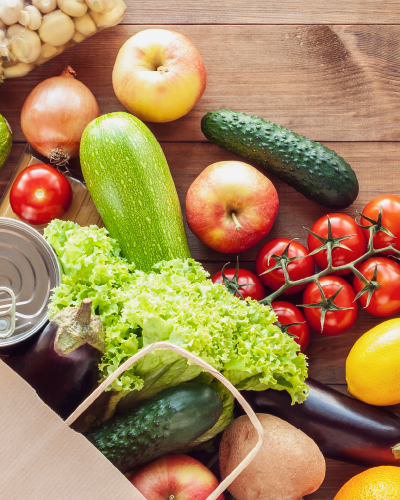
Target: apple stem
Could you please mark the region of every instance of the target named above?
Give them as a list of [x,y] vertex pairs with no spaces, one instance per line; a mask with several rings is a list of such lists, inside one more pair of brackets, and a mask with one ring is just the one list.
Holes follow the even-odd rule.
[[168,500],[174,500],[175,498],[175,496],[171,494],[168,498]]
[[238,231],[242,229],[242,227],[239,222],[234,211],[233,213],[232,211],[231,215],[235,225],[236,230]]
[[164,67],[165,66],[159,66],[157,69],[157,71],[161,73],[162,74],[163,74],[169,71],[169,69]]

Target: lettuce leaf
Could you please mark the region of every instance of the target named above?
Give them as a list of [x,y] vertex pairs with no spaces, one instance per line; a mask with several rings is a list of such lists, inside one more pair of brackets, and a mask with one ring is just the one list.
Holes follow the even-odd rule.
[[[64,307],[79,305],[83,298],[90,297],[93,301],[93,312],[99,315],[106,329],[106,350],[99,366],[102,381],[106,378],[126,360],[143,347],[157,341],[166,340],[182,347],[200,357],[222,373],[239,389],[262,390],[269,388],[286,391],[291,395],[292,403],[305,401],[307,389],[305,379],[307,375],[306,357],[300,353],[298,344],[275,325],[276,318],[272,309],[249,299],[242,301],[230,294],[223,285],[213,284],[201,264],[192,259],[165,261],[155,264],[153,272],[147,273],[137,270],[122,257],[117,242],[108,237],[107,231],[94,226],[82,227],[74,223],[55,220],[45,229],[45,236],[56,252],[63,268],[62,285],[53,291],[49,312],[50,317]],[[126,409],[164,389],[205,375],[199,367],[171,351],[158,349],[148,354],[116,380],[110,388],[121,395],[117,411]],[[224,404],[224,411],[219,421],[205,439],[209,439],[228,425],[232,418],[233,397],[218,381],[208,381],[218,389]],[[116,397],[114,405],[120,398]]]

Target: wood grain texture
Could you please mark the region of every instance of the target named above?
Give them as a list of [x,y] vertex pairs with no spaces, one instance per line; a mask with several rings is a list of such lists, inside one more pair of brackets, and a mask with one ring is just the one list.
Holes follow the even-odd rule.
[[[208,82],[205,94],[196,107],[186,117],[168,124],[150,124],[158,139],[164,141],[206,141],[200,129],[200,119],[207,111],[225,108],[256,114],[319,141],[391,141],[400,139],[400,26],[335,26],[319,25],[297,26],[197,26],[169,25],[162,27],[178,31],[188,36],[202,55],[208,72]],[[114,62],[120,47],[129,37],[150,26],[133,26],[126,25],[107,30],[80,44],[19,80],[6,80],[0,91],[0,110],[12,126],[15,142],[24,140],[19,124],[21,108],[29,92],[43,79],[60,74],[68,63],[77,71],[78,78],[91,89],[99,103],[101,112],[105,113],[124,109],[114,94],[111,79]]]
[[397,0],[354,0],[350,2],[346,0],[337,0],[333,2],[329,0],[254,0],[247,2],[240,0],[222,0],[218,2],[207,0],[196,2],[189,0],[182,0],[165,2],[164,0],[126,0],[128,8],[122,24],[149,24],[153,23],[178,24],[335,24],[394,24],[399,22],[399,5]]
[[354,476],[366,470],[365,468],[330,459],[326,459],[326,465],[327,467],[325,479],[320,488],[313,494],[305,496],[303,500],[333,500],[335,495],[344,484]]

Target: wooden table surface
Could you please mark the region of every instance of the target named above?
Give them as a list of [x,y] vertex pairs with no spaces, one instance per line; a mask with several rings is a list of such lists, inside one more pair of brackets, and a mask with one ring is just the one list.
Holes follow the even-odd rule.
[[[247,2],[240,0],[205,0],[198,2],[191,0],[128,0],[128,11],[121,25],[98,34],[37,69],[23,79],[6,81],[0,88],[0,111],[12,125],[14,144],[10,158],[0,172],[0,197],[25,146],[19,120],[21,108],[29,92],[43,79],[60,74],[67,64],[72,66],[81,81],[91,89],[97,99],[102,113],[124,109],[114,94],[111,81],[112,70],[117,53],[123,42],[139,31],[155,26],[177,31],[187,35],[202,55],[207,69],[208,83],[204,96],[192,112],[174,123],[149,125],[164,148],[183,207],[187,189],[200,172],[211,163],[236,157],[207,142],[200,131],[200,119],[207,111],[224,108],[256,114],[323,143],[343,156],[356,171],[360,184],[360,194],[354,205],[344,212],[353,216],[373,197],[386,193],[400,194],[400,177],[398,173],[400,148],[400,0],[254,0]],[[342,336],[330,338],[314,333],[308,350],[311,376],[346,393],[344,364],[347,354],[358,337],[380,321],[362,311],[353,329]],[[254,270],[254,258],[262,243],[277,236],[298,237],[305,244],[306,234],[302,226],[309,226],[327,210],[308,200],[272,176],[280,198],[279,214],[272,230],[265,241],[241,255],[241,266]],[[306,500],[332,500],[339,488],[363,468],[327,459],[327,475],[322,487]],[[219,270],[228,257],[208,249],[187,230],[193,257],[201,261],[210,272]]]

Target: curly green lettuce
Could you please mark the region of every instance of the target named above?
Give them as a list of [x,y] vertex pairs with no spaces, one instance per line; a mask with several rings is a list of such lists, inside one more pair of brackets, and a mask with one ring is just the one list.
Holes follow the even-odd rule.
[[134,282],[135,277],[133,273],[135,266],[124,259],[120,255],[121,250],[116,240],[110,238],[106,229],[95,226],[82,227],[75,223],[70,221],[53,220],[44,230],[44,236],[57,255],[62,273],[62,281],[61,286],[55,288],[49,305],[48,312],[50,318],[63,308],[73,306],[78,306],[84,298],[92,298],[93,311],[99,315],[105,327],[110,326],[118,320],[125,302],[124,290],[126,290],[129,284]]
[[[82,227],[74,223],[55,220],[45,229],[45,237],[54,249],[62,265],[62,284],[53,291],[49,312],[51,316],[64,307],[79,305],[83,298],[90,297],[93,302],[93,312],[99,315],[106,329],[106,348],[99,367],[103,380],[140,349],[157,341],[167,341],[184,348],[204,360],[225,375],[238,389],[263,390],[270,388],[288,391],[293,403],[305,401],[307,389],[305,379],[307,375],[306,357],[300,353],[298,344],[275,325],[276,318],[272,309],[250,299],[243,301],[229,293],[223,285],[213,284],[201,264],[192,259],[165,261],[155,264],[153,272],[147,273],[137,270],[122,257],[117,242],[108,237],[107,231],[94,226]],[[158,349],[148,354],[120,376],[111,387],[117,397],[113,397],[114,406],[119,400],[119,409],[128,408],[166,388],[203,376],[202,369],[172,351]],[[233,397],[219,383],[208,381],[215,384],[224,404],[224,414],[208,437],[224,429],[232,419]]]
[[[135,272],[135,281],[126,292],[129,297],[125,304],[119,321],[106,330],[106,350],[100,366],[104,379],[133,354],[132,345],[125,344],[135,338],[136,344],[134,350],[161,340],[169,341],[200,357],[222,373],[239,389],[262,390],[269,388],[289,391],[293,402],[304,401],[306,366],[306,357],[298,353],[299,345],[275,325],[276,318],[272,309],[261,305],[255,300],[242,301],[230,294],[223,285],[213,284],[208,278],[208,274],[199,263],[191,259],[185,261],[175,260],[155,264],[153,273]],[[169,386],[173,380],[188,381],[196,369],[177,354],[169,351],[156,350],[138,362],[113,384],[113,388],[118,391],[147,390],[147,376],[152,378],[151,386],[155,383]],[[156,373],[157,381],[153,381]],[[150,390],[146,396],[152,395]]]

